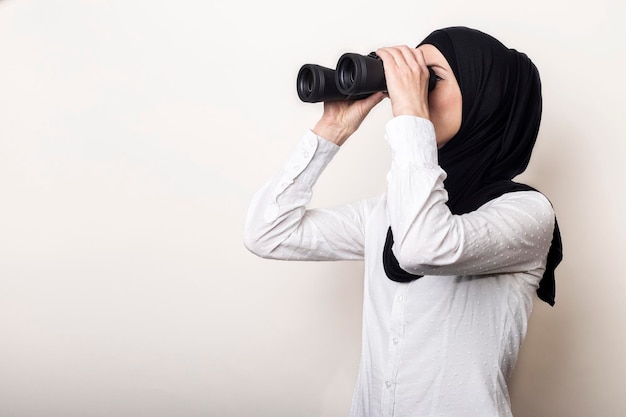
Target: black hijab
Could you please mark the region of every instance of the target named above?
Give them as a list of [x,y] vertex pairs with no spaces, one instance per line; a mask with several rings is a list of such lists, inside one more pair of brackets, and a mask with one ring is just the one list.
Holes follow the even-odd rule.
[[[509,192],[535,190],[530,186],[512,181],[514,177],[523,172],[528,165],[540,125],[542,105],[541,86],[539,74],[535,66],[525,54],[506,47],[496,39],[480,31],[464,27],[452,27],[434,31],[419,44],[431,44],[439,50],[449,63],[459,84],[462,96],[462,121],[458,133],[438,150],[439,165],[448,174],[443,184],[448,193],[447,204],[453,214],[461,214],[474,211],[487,202]],[[562,246],[558,225],[556,221],[544,275],[537,290],[538,297],[552,306],[555,302],[555,290],[554,271],[562,258]],[[421,277],[402,270],[392,252],[393,236],[389,227],[383,254],[384,270],[390,279],[400,282],[408,282]]]

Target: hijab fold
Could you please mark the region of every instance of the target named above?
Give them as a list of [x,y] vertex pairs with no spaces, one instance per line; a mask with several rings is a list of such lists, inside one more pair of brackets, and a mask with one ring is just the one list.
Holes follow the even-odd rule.
[[[453,214],[464,214],[475,210],[484,204],[508,192],[536,190],[528,185],[514,182],[513,178],[526,170],[539,130],[542,107],[541,84],[539,74],[535,66],[525,54],[506,47],[499,41],[491,36],[477,30],[464,27],[452,27],[434,31],[419,44],[431,44],[439,50],[449,63],[459,84],[462,96],[462,121],[458,133],[438,150],[439,165],[448,174],[443,184],[448,193],[447,204]],[[562,245],[559,228],[555,218],[553,237],[547,260],[546,270],[537,290],[538,297],[552,306],[555,302],[555,289],[554,270],[562,259]],[[421,277],[402,270],[392,251],[393,243],[393,232],[389,227],[383,253],[383,263],[386,274],[393,281],[408,282]]]

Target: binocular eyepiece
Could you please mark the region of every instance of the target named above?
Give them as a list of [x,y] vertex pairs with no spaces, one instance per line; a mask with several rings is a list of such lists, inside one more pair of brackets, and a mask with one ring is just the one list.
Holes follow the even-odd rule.
[[[297,92],[301,101],[312,103],[324,101],[355,100],[365,98],[378,91],[387,91],[386,83],[382,60],[373,52],[367,55],[362,55],[354,53],[345,53],[340,57],[334,70],[323,66],[312,64],[305,64],[299,70],[297,78]],[[428,66],[430,76],[428,88],[429,93],[434,89],[436,82],[434,71]]]

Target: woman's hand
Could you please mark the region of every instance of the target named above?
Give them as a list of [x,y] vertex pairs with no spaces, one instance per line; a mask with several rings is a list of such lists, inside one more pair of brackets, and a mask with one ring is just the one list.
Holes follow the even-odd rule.
[[411,115],[429,119],[428,94],[428,88],[429,72],[422,51],[416,48],[405,46],[380,48],[376,52],[383,62],[388,93],[391,100],[392,111],[394,116],[405,115]]
[[317,135],[333,142],[340,146],[356,131],[373,107],[379,103],[386,95],[381,92],[377,92],[364,99],[356,100],[344,100],[328,102],[324,102],[324,109],[322,117],[313,129],[313,132]]

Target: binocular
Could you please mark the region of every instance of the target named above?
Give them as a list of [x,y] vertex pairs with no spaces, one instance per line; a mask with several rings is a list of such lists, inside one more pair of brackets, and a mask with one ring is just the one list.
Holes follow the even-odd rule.
[[[297,76],[297,92],[301,101],[311,103],[326,101],[351,100],[363,99],[378,91],[387,91],[386,83],[382,60],[373,52],[367,55],[354,53],[345,53],[339,59],[335,69],[329,68],[314,64],[306,64],[301,67]],[[429,93],[434,89],[436,82],[434,71],[428,66],[430,76],[428,88]]]

